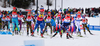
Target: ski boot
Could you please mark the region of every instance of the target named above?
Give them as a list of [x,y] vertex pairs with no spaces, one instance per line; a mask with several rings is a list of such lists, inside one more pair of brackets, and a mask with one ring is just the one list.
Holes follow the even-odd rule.
[[31,35],[32,36],[34,37],[34,32],[32,32]]
[[90,32],[91,35],[95,35],[93,34]]
[[14,31],[12,31],[12,36],[14,36]]
[[21,35],[21,33],[22,32],[18,31],[18,34]]
[[86,32],[84,31],[85,36],[86,34]]
[[41,37],[44,38],[43,33],[41,33]]
[[27,33],[27,37],[29,35],[28,31]]
[[60,36],[62,39],[62,32],[60,32]]
[[66,38],[69,39],[69,35],[68,37],[69,34],[67,32]]
[[80,34],[82,33],[80,31],[78,36],[80,37],[84,37]]
[[59,36],[62,38],[62,35]]

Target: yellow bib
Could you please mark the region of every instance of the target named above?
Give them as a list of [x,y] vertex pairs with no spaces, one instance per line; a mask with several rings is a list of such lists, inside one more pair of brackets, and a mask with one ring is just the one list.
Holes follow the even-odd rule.
[[44,15],[43,14],[39,14],[39,17],[44,17]]

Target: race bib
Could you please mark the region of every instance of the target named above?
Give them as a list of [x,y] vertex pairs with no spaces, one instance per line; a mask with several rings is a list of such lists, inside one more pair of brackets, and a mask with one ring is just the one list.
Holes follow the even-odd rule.
[[47,22],[50,22],[52,20],[50,19],[46,19]]
[[33,19],[27,19],[27,21],[31,21]]
[[23,17],[18,17],[19,20],[23,19],[21,18]]
[[65,20],[67,19],[63,20],[66,22],[70,22],[70,20]]
[[18,16],[16,15],[12,15],[13,18],[16,18]]
[[11,20],[8,18],[6,18],[6,20]]
[[81,18],[77,18],[76,20],[81,20]]

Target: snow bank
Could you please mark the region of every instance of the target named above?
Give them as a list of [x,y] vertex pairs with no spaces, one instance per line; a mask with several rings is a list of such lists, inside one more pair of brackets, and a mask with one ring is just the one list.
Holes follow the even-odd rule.
[[[63,4],[63,8],[69,8],[67,7],[75,8],[73,7],[78,8],[88,8],[95,7],[99,7],[100,1],[100,0],[63,0]],[[39,8],[42,4],[46,10],[47,8],[48,10],[48,6],[46,4],[46,0],[38,0],[39,4],[38,3]],[[57,2],[57,9],[60,9],[61,7],[61,2],[62,0],[56,0]],[[54,5],[50,6],[50,9],[55,9],[55,0],[51,0],[53,4]],[[36,4],[35,6],[31,5],[32,10],[33,9],[36,9]]]
[[95,18],[91,17],[89,17],[91,18],[87,17],[88,21],[88,24],[93,25],[95,25],[100,26],[100,17]]

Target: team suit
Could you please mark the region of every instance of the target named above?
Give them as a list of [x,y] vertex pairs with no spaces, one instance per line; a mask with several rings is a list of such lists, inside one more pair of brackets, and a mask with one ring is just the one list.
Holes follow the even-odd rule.
[[[43,29],[45,24],[44,23],[44,14],[42,13],[41,15],[41,13],[37,16],[37,20],[35,26],[35,27],[32,34],[30,35],[34,36],[34,31],[35,33],[36,27],[37,29],[40,24],[41,32],[40,30],[41,34],[41,37],[43,37]],[[44,12],[44,10],[40,10],[40,12]]]
[[32,30],[32,26],[31,25],[33,22],[33,17],[35,17],[31,15],[30,16],[31,12],[28,12],[29,16],[28,14],[26,18],[27,28],[27,35],[29,35],[29,27],[31,31],[30,30],[31,34],[33,31]]
[[[45,32],[47,33],[47,26],[49,26],[51,30],[51,35],[52,33],[52,29],[51,20],[51,18],[52,20],[51,15],[47,15],[45,18],[45,23],[46,23],[44,31]],[[48,12],[48,14],[51,14],[51,12]]]
[[87,28],[88,32],[92,35],[93,35],[90,31],[88,26],[87,25],[88,20],[84,17],[83,16],[82,21],[83,29],[85,36],[86,34],[85,28]]
[[63,25],[67,33],[66,37],[68,40],[70,36],[71,39],[73,37],[70,35],[68,30],[71,22],[71,18],[70,14],[67,14],[67,16],[66,14],[63,22]]
[[[20,33],[20,30],[18,26],[19,22],[18,21],[18,15],[19,15],[17,11],[12,11],[11,15],[12,13],[11,18],[12,16],[12,23],[13,27],[12,30],[14,34],[15,24],[17,28],[19,33]],[[13,10],[16,10],[16,7],[13,7]]]

